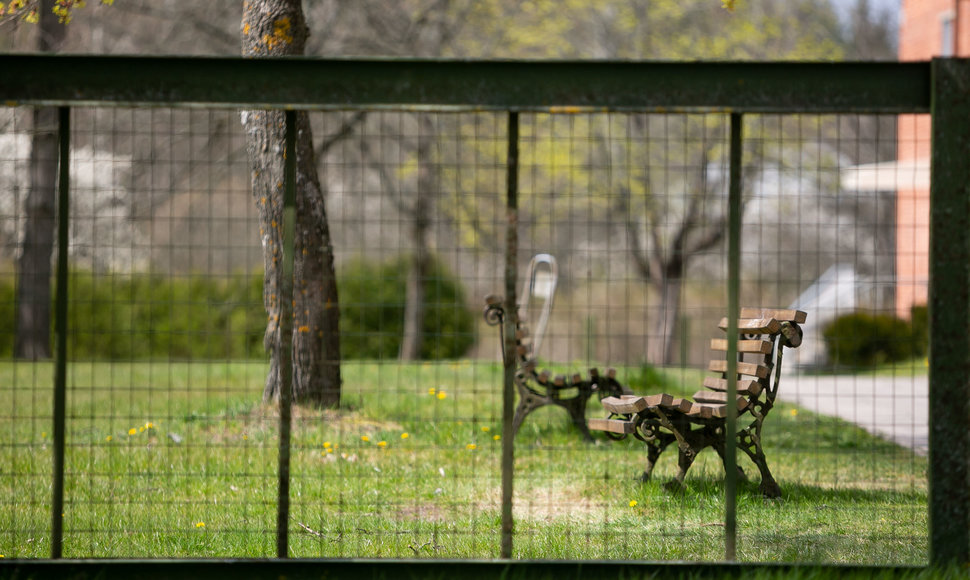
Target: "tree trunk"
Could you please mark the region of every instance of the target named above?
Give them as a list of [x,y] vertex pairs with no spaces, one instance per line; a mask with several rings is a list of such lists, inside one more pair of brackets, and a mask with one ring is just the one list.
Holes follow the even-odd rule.
[[[293,399],[296,403],[320,406],[335,406],[339,404],[341,388],[338,303],[333,251],[326,211],[325,197],[315,165],[309,117],[304,111],[296,114],[297,124],[297,158],[293,314]],[[252,173],[253,194],[258,210],[264,261],[264,305],[269,317],[263,345],[271,354],[271,363],[264,390],[264,400],[276,400],[280,392],[280,308],[279,293],[282,287],[285,114],[281,111],[246,111],[242,115]],[[268,57],[303,54],[307,31],[300,0],[247,0],[244,5],[242,24],[243,56]]]
[[431,258],[430,251],[427,245],[427,226],[423,226],[418,222],[427,221],[417,217],[413,222],[413,234],[416,245],[407,279],[404,318],[404,329],[400,355],[401,360],[417,360],[421,358],[423,342],[423,330],[426,313],[426,299],[425,284],[431,269]]
[[658,314],[655,318],[648,337],[647,350],[647,359],[650,364],[665,365],[672,364],[674,359],[673,346],[677,335],[682,283],[682,277],[675,275],[667,275],[655,282],[654,287],[658,290],[661,299]]
[[412,208],[412,239],[414,247],[406,288],[404,327],[400,356],[402,360],[420,360],[423,343],[423,331],[426,312],[426,299],[425,284],[431,270],[431,253],[428,240],[431,223],[430,215],[434,199],[435,177],[432,165],[431,148],[434,126],[428,115],[422,115],[420,135],[417,151],[418,172],[417,187],[414,204]]
[[[31,141],[30,165],[31,185],[25,204],[24,240],[17,266],[18,277],[16,294],[17,314],[14,354],[16,358],[33,360],[51,357],[51,261],[55,235],[55,205],[58,169],[58,116],[56,108],[34,108],[33,113],[33,135]],[[40,18],[38,25],[38,47],[41,52],[55,52],[64,41],[66,29],[53,12],[54,0],[44,0],[39,8]]]

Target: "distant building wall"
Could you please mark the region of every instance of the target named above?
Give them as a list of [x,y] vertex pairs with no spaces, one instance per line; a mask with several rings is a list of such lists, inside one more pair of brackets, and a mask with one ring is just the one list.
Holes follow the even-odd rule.
[[[902,0],[899,37],[899,59],[903,61],[926,60],[938,56],[962,56],[970,54],[970,0]],[[925,186],[907,187],[907,183],[900,183],[897,192],[897,278],[896,309],[899,316],[908,317],[912,304],[926,304],[928,296],[929,208],[929,188]],[[899,117],[897,159],[901,161],[915,161],[928,163],[930,155],[930,119],[928,115],[903,115]]]

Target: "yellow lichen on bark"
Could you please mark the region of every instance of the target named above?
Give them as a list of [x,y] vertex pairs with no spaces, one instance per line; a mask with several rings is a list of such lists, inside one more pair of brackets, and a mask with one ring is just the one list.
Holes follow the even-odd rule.
[[273,21],[273,30],[272,34],[264,34],[262,38],[263,43],[268,50],[273,50],[282,45],[287,45],[293,42],[293,37],[291,33],[291,22],[289,17],[283,17]]

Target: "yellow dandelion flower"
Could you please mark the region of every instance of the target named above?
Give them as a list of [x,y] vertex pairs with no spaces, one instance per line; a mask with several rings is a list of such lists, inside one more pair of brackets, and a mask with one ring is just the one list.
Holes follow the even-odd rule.
[[113,437],[110,435],[109,434],[106,438],[106,442],[107,441],[109,442],[113,440]]
[[149,421],[150,422],[146,422],[144,426],[146,430],[147,429],[151,429],[155,428],[155,424],[153,422]]
[[477,445],[473,443],[470,443],[466,445],[466,449],[470,451],[473,451],[477,449]]
[[630,500],[629,505],[632,509],[632,507],[636,507],[638,504],[637,500]]
[[330,454],[328,453],[333,453],[333,448],[327,448],[326,450],[325,448],[325,453]]
[[137,429],[133,427],[134,428],[130,428],[128,432],[129,435],[133,435],[137,434]]
[[47,434],[46,432],[42,432],[41,435],[42,438],[46,438]]
[[332,446],[331,442],[330,441],[326,441],[323,443],[323,447],[326,448],[331,448]]
[[430,387],[428,390],[428,394],[433,396],[434,395],[436,394],[436,390],[434,387]]
[[243,434],[242,437],[243,440],[248,440],[248,436],[247,434]]
[[792,417],[794,417],[798,415],[798,410],[793,408],[789,412]]
[[409,437],[409,433],[405,432],[403,433],[401,433],[401,439],[408,439]]
[[490,431],[490,427],[486,426],[484,426],[480,429],[483,430],[481,431],[486,433]]
[[145,427],[143,426],[139,428],[139,433],[140,433],[145,431]]
[[383,448],[387,447],[387,442],[383,440],[377,443],[377,445],[378,447]]
[[361,436],[361,441],[365,442],[369,442],[370,440],[369,436],[365,435]]
[[203,528],[207,525],[202,521],[200,521],[195,524],[196,529],[197,528]]
[[440,400],[442,400],[446,398],[447,396],[447,394],[443,391],[439,391],[437,394],[437,398]]
[[495,441],[499,441],[501,438],[501,436],[497,434],[493,436],[493,440]]

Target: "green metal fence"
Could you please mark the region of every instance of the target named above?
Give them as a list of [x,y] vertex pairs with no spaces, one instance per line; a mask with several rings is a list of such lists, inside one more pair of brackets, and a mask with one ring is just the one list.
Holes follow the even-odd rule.
[[[727,312],[737,312],[741,302],[740,229],[742,130],[745,115],[784,114],[931,114],[933,122],[929,309],[930,329],[929,559],[933,563],[970,562],[970,381],[970,347],[967,329],[970,316],[970,169],[965,161],[970,153],[970,62],[951,59],[914,63],[654,63],[623,62],[498,62],[399,60],[266,60],[0,55],[0,96],[8,106],[58,106],[60,146],[54,361],[50,517],[50,559],[61,559],[64,552],[65,439],[68,349],[68,264],[71,113],[79,107],[197,108],[210,109],[285,109],[286,130],[286,207],[293,208],[296,168],[296,111],[351,111],[482,112],[507,116],[505,177],[506,223],[517,224],[519,169],[520,114],[690,113],[729,114],[730,124],[730,225],[727,286]],[[500,558],[517,558],[512,492],[516,481],[511,420],[514,407],[514,357],[506,355],[502,413]],[[275,556],[286,559],[291,553],[291,404],[288,389],[281,390],[278,431]],[[294,213],[287,211],[283,222],[284,258],[281,324],[291,321]],[[724,560],[736,560],[736,476],[728,469],[724,522]],[[518,240],[515,226],[505,229],[504,291],[509,308],[516,304]],[[4,561],[2,573],[61,574],[65,568],[45,568],[45,562]],[[601,565],[597,573],[620,574],[647,570],[634,565]],[[280,358],[284,385],[293,374],[291,356]],[[341,562],[351,570],[394,570]],[[292,341],[284,337],[279,348],[288,354]],[[506,354],[514,347],[514,337],[506,336]],[[733,458],[733,438],[727,452]]]

